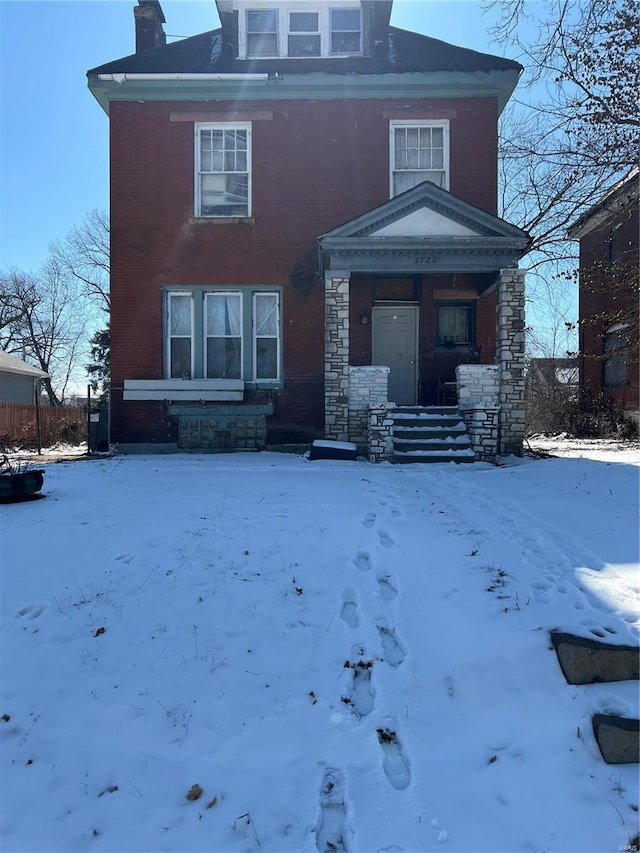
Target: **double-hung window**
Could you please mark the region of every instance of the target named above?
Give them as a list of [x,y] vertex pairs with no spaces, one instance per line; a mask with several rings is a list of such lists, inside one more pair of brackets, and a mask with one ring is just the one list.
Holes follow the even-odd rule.
[[278,56],[278,9],[266,9],[264,10],[248,10],[246,14],[247,39],[247,57]]
[[251,213],[251,128],[250,123],[205,123],[195,125],[196,161],[196,216],[205,217],[248,217]]
[[272,383],[281,381],[282,349],[280,311],[280,291],[265,285],[239,288],[194,287],[169,289],[165,295],[165,377],[175,379],[240,379],[250,383]]
[[417,121],[409,122],[391,121],[390,129],[391,196],[395,196],[411,188],[424,181],[430,181],[447,190],[449,185],[449,160],[448,121]]
[[205,293],[206,374],[206,378],[237,379],[242,378],[242,298],[240,293]]
[[288,48],[288,55],[292,57],[321,56],[321,40],[319,20],[319,15],[317,11],[308,12],[292,11],[289,15]]
[[167,349],[169,378],[191,379],[193,370],[193,349],[192,345],[193,327],[193,304],[192,293],[169,293],[167,301],[167,318],[168,332]]
[[361,11],[357,8],[352,9],[330,9],[330,54],[356,54],[362,52],[361,23]]

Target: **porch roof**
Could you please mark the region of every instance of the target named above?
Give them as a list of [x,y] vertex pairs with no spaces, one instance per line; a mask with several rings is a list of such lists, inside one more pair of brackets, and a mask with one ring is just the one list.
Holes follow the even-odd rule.
[[331,272],[412,273],[451,272],[486,273],[517,266],[518,261],[528,250],[530,238],[526,232],[472,205],[430,182],[426,181],[336,228],[319,238],[319,267],[322,273]]

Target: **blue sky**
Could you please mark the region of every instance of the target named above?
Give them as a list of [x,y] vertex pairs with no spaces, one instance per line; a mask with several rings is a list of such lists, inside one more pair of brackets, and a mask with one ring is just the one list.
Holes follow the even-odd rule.
[[[134,51],[133,0],[0,0],[0,269],[9,266],[35,270],[45,259],[50,241],[61,238],[93,208],[108,209],[108,118],[86,88],[86,70]],[[477,0],[395,0],[392,24],[481,51],[502,54],[486,33],[492,21]],[[161,0],[169,36],[189,36],[219,26],[214,0]]]

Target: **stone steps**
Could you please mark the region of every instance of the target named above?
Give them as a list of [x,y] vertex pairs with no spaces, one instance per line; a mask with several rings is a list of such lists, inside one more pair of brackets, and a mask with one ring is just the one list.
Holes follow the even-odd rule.
[[396,463],[425,463],[448,462],[464,463],[476,461],[465,425],[457,408],[440,406],[428,407],[417,407],[398,407],[393,414],[393,452],[392,461]]

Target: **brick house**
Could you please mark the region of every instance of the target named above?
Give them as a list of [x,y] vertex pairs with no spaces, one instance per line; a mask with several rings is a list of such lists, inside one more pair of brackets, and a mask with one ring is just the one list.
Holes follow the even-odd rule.
[[583,406],[587,409],[598,404],[612,405],[625,411],[636,423],[640,424],[639,404],[638,345],[639,312],[638,301],[639,247],[639,174],[637,168],[585,212],[569,229],[569,236],[579,241],[579,384]]
[[528,245],[528,235],[497,217],[497,121],[523,70],[516,62],[462,48],[390,26],[391,0],[306,0],[215,0],[222,27],[166,45],[163,13],[158,0],[140,0],[134,10],[137,53],[90,70],[87,84],[110,118],[111,212],[111,418],[112,440],[122,449],[208,449],[249,447],[311,437],[350,439],[349,378],[355,368],[386,365],[389,402],[405,406],[441,403],[461,364],[498,365],[505,383],[500,392],[503,450],[517,453],[522,430],[524,318],[523,274],[515,268]]

